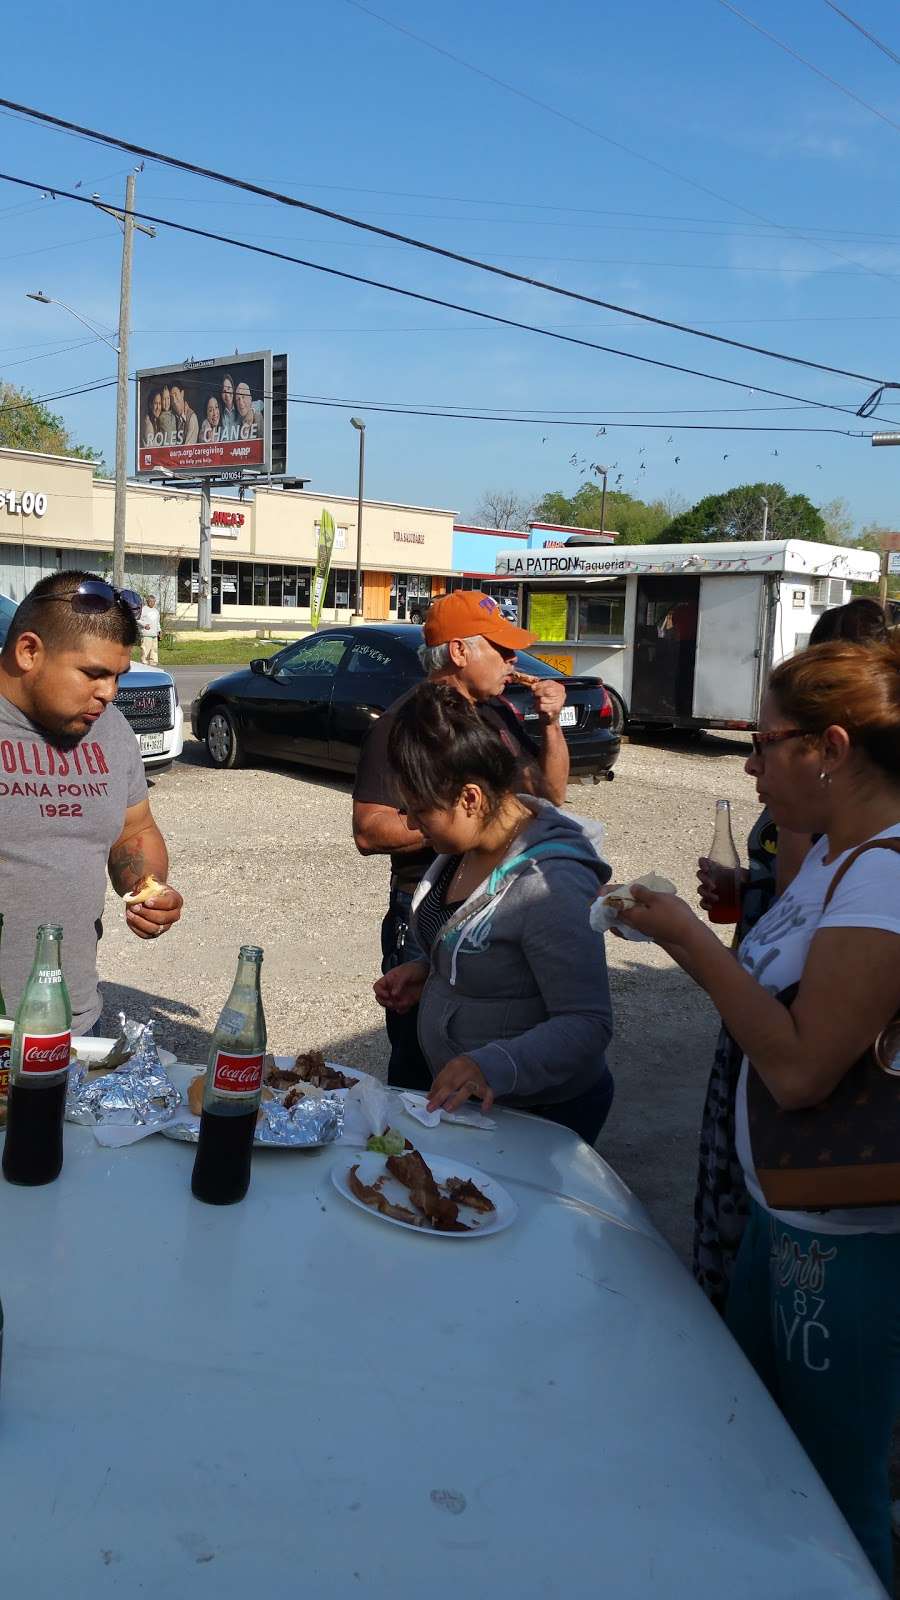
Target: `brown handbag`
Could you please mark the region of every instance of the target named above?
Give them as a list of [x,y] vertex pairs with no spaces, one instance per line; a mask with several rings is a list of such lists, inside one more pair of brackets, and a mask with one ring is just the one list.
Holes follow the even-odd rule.
[[[751,1063],[747,1083],[748,1124],[755,1171],[767,1204],[775,1209],[818,1209],[900,1205],[900,1012],[852,1067],[829,1096],[815,1107],[798,1110],[780,1108]],[[900,852],[899,839],[872,840],[853,850],[832,879],[822,907],[824,913],[843,877],[861,854],[875,847]],[[796,983],[777,996],[784,1005],[791,1006],[800,986]]]

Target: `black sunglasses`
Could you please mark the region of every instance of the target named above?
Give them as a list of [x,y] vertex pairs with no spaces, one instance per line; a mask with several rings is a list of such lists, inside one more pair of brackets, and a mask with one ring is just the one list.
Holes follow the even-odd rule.
[[64,601],[70,603],[75,611],[85,614],[100,614],[110,611],[116,603],[129,610],[135,617],[139,616],[143,606],[142,597],[134,590],[116,588],[104,579],[85,579],[75,589],[67,594],[47,595],[37,597],[43,601]]

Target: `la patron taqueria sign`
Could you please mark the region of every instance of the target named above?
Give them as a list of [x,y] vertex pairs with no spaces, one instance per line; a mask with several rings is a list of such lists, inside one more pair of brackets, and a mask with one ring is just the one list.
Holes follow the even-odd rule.
[[605,547],[582,550],[567,547],[561,550],[499,551],[495,561],[496,574],[527,580],[607,579],[638,574],[772,573],[785,571],[841,577],[848,581],[873,581],[873,573],[877,574],[878,558],[867,552],[797,540],[645,546],[632,546],[617,552]]

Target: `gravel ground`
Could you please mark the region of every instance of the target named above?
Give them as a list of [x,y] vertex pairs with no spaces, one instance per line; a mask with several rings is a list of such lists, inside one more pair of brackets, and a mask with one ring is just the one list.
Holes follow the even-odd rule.
[[[387,893],[387,863],[357,856],[350,833],[350,783],[340,778],[286,766],[218,772],[206,765],[202,747],[188,737],[182,760],[154,780],[151,801],[171,853],[170,879],[186,897],[181,927],[157,943],[142,943],[127,932],[118,899],[110,893],[99,963],[106,1004],[100,1031],[112,1032],[117,1010],[157,1020],[157,1039],[191,1062],[205,1059],[209,1033],[231,984],[239,943],[259,943],[265,948],[264,991],[271,1047],[278,1053],[321,1046],[333,1058],[385,1075],[387,1054],[381,1013],[370,992],[379,963],[379,928]],[[717,1028],[712,1008],[692,983],[655,947],[608,939],[616,1031],[610,1060],[617,1082],[617,1099],[597,1147],[646,1204],[655,1222],[683,1258],[687,1260],[699,1116]],[[652,868],[672,878],[682,893],[693,895],[696,857],[711,843],[715,797],[733,798],[736,838],[744,839],[757,813],[752,783],[742,772],[743,747],[737,738],[707,738],[624,745],[613,783],[572,785],[568,806],[607,824],[608,853],[617,877],[626,880]]]

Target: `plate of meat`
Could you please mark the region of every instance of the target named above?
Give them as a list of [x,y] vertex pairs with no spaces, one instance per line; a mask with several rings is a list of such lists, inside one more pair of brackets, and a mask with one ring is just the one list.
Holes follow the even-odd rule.
[[295,1057],[279,1055],[267,1057],[263,1080],[278,1099],[295,1090],[309,1088],[328,1093],[344,1093],[360,1080],[373,1076],[355,1068],[344,1068],[326,1060],[320,1051],[308,1051]]
[[476,1238],[502,1231],[516,1219],[517,1207],[509,1193],[497,1182],[480,1171],[452,1159],[430,1156],[411,1148],[400,1155],[387,1157],[377,1152],[356,1152],[353,1158],[340,1160],[332,1167],[332,1181],[340,1193],[353,1204],[394,1225],[448,1239]]

